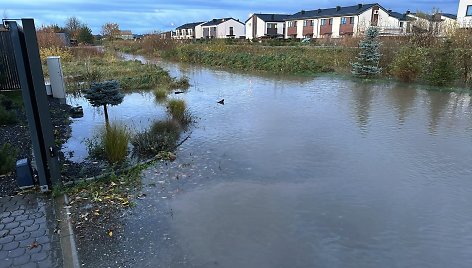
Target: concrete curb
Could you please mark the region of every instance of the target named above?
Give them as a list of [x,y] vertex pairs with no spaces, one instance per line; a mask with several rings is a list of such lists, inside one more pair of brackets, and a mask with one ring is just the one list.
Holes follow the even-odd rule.
[[64,194],[55,198],[55,207],[59,222],[60,238],[60,242],[62,251],[63,261],[63,267],[79,268],[80,266],[76,244],[70,216],[69,201],[67,195]]

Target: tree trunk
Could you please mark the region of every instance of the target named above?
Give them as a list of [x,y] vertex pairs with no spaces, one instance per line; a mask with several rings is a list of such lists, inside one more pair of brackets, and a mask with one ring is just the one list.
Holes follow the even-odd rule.
[[107,108],[107,107],[106,103],[103,107],[104,107],[104,113],[106,125],[107,129],[109,126],[109,120]]

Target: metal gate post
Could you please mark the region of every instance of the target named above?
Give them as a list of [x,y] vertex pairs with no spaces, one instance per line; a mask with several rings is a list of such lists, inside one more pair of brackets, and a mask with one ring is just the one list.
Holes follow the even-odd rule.
[[39,178],[41,191],[49,191],[49,180],[54,185],[60,183],[60,175],[57,149],[55,145],[52,125],[46,92],[36,36],[36,31],[33,19],[22,19],[23,31],[21,31],[15,21],[5,21],[9,29],[13,46],[24,103],[30,129],[33,147]]

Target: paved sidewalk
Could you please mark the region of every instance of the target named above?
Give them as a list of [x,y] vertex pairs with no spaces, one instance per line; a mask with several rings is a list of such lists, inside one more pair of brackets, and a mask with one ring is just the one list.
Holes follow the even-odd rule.
[[62,267],[62,255],[59,237],[54,231],[57,225],[54,208],[54,200],[50,197],[38,194],[30,194],[11,197],[0,197],[0,268],[7,267]]

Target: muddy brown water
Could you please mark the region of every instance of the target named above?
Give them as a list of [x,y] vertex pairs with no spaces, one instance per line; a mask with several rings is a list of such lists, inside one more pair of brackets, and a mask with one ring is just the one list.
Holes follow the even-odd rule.
[[[188,75],[192,85],[188,93],[175,96],[186,100],[198,122],[191,132],[190,137],[177,151],[178,160],[169,164],[160,163],[144,172],[144,196],[123,218],[124,229],[117,240],[81,255],[87,266],[94,267],[112,263],[126,267],[472,267],[472,126],[472,107],[470,94],[427,91],[418,86],[408,86],[391,83],[360,83],[337,77],[287,77],[246,74],[161,62],[157,62],[176,75]],[[134,93],[126,97],[124,104],[111,109],[109,113],[136,122],[137,128],[146,126],[148,117],[165,117],[164,109],[152,103],[152,95]],[[86,122],[71,128],[84,131]],[[223,97],[226,105],[216,104]],[[96,112],[97,124],[101,116]]]

